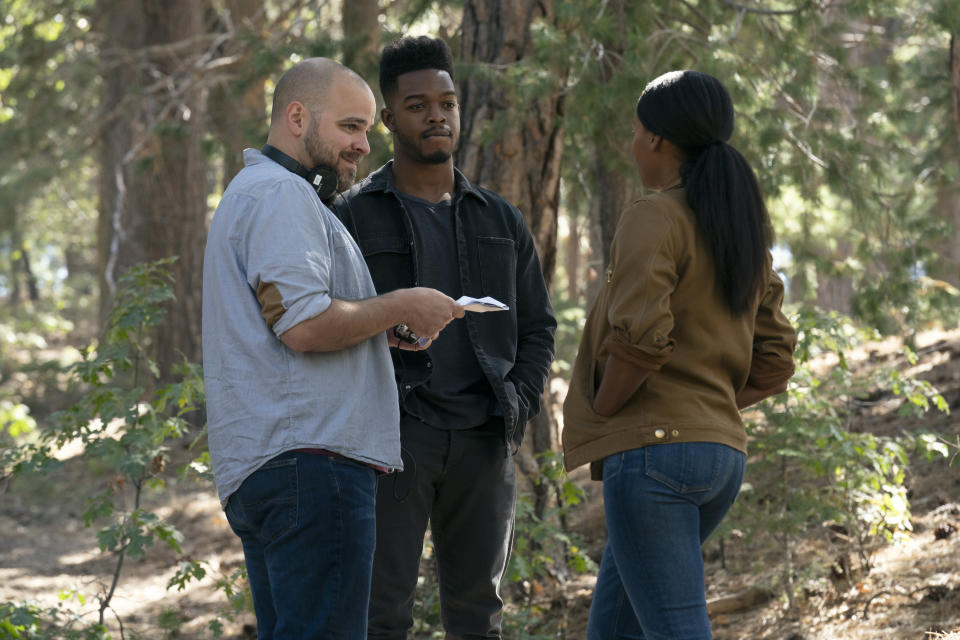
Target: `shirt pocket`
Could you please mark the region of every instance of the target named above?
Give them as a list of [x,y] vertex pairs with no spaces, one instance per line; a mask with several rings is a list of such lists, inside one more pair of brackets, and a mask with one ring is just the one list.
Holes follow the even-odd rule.
[[372,295],[367,273],[367,268],[362,256],[352,238],[345,229],[337,228],[331,234],[331,243],[333,254],[333,263],[332,276],[329,288],[330,294],[333,298],[347,300],[363,299]]
[[372,276],[378,293],[385,293],[396,289],[409,287],[414,285],[411,257],[411,249],[409,241],[401,236],[373,236],[369,237],[361,237],[358,242],[361,251]]
[[478,250],[482,292],[470,294],[478,297],[485,296],[490,296],[506,304],[514,310],[516,303],[516,274],[517,258],[515,241],[509,238],[485,237],[478,237]]

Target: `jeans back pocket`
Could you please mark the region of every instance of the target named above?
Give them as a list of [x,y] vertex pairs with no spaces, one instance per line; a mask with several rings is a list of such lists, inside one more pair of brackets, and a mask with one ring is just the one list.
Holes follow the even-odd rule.
[[298,518],[298,478],[297,459],[293,457],[284,457],[271,460],[247,477],[241,486],[230,498],[228,506],[228,514],[231,526],[239,534],[236,528],[247,528],[265,544],[279,537],[297,526]]
[[693,443],[673,443],[648,446],[644,448],[646,475],[681,494],[699,493],[711,490],[716,481],[718,458],[716,454],[716,445],[712,443],[691,442]]

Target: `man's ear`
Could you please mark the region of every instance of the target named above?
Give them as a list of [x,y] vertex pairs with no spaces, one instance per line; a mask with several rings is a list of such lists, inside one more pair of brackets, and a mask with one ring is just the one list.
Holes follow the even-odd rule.
[[663,139],[663,137],[659,135],[652,135],[649,142],[649,148],[653,151],[657,151],[661,150]]
[[392,132],[396,132],[396,128],[393,111],[389,108],[385,107],[381,109],[380,117],[381,115],[381,120],[388,130]]
[[285,123],[290,134],[297,138],[301,137],[306,132],[309,113],[301,102],[297,101],[293,101],[288,104],[285,113]]

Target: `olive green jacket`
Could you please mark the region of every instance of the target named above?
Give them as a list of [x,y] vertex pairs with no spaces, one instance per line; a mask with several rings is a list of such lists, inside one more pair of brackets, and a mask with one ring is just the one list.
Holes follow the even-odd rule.
[[[621,216],[613,241],[606,281],[587,319],[564,406],[562,439],[566,469],[572,469],[622,451],[669,442],[716,442],[746,452],[747,436],[734,396],[748,384],[759,389],[775,389],[789,379],[795,369],[792,356],[797,337],[781,310],[784,292],[783,284],[771,267],[752,311],[735,317],[730,311],[716,277],[712,259],[697,230],[696,221],[680,188],[641,198]],[[617,413],[607,418],[593,412],[593,400],[610,354],[632,363],[640,372],[651,371],[642,386]]]

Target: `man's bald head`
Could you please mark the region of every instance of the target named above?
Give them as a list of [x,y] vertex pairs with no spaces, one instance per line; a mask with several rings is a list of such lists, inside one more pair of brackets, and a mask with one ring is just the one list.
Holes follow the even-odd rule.
[[275,126],[283,120],[287,106],[293,102],[300,102],[309,110],[318,112],[323,109],[325,99],[329,96],[331,86],[338,81],[349,81],[367,87],[367,83],[351,69],[337,62],[327,58],[316,57],[306,59],[296,64],[284,73],[276,85],[273,98],[271,117],[271,126]]

